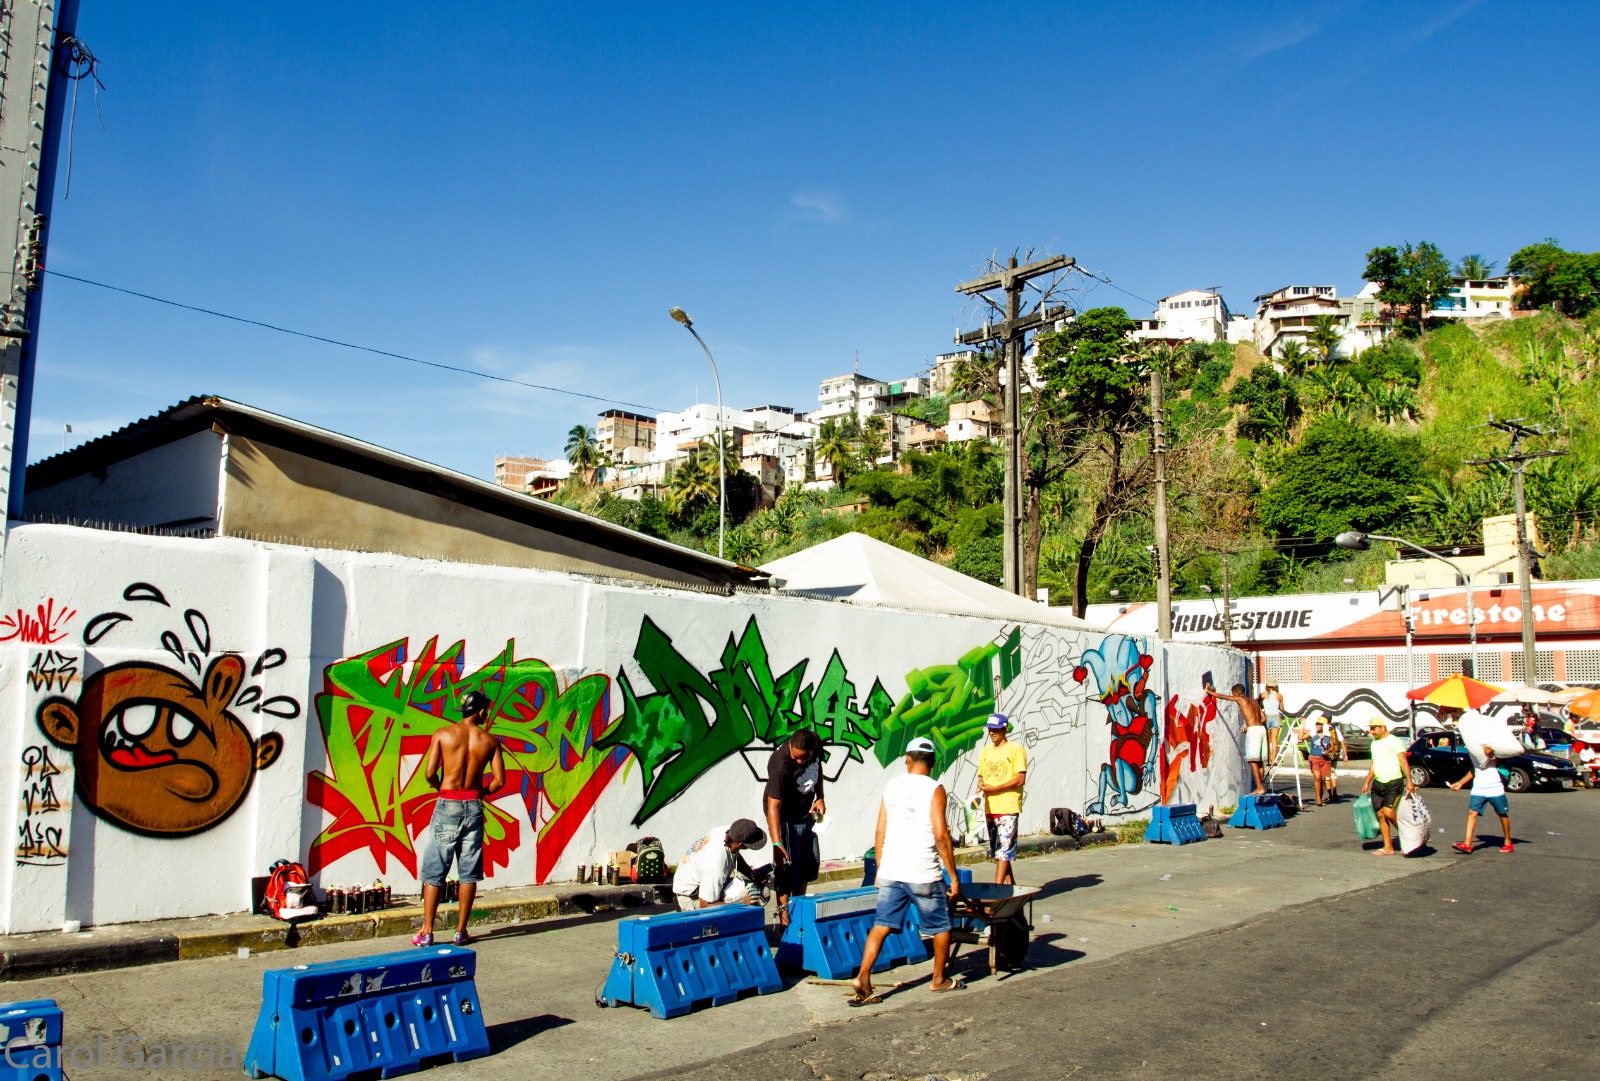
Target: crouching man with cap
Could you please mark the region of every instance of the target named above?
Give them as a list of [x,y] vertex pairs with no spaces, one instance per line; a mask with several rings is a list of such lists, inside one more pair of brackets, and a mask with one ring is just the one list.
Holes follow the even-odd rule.
[[755,903],[748,893],[745,881],[736,873],[741,866],[747,876],[751,873],[740,854],[742,850],[759,849],[767,844],[766,834],[750,819],[738,819],[728,826],[713,828],[691,847],[680,862],[673,879],[673,891],[681,911],[732,903]]
[[[859,1006],[882,1001],[873,992],[870,975],[887,935],[902,928],[908,908],[916,907],[921,932],[934,938],[932,992],[946,992],[965,986],[959,976],[945,976],[951,938],[951,923],[948,898],[959,897],[960,889],[946,817],[946,790],[931,775],[937,752],[931,740],[919,737],[910,741],[905,759],[907,774],[890,780],[883,791],[876,831],[877,886],[876,913],[848,1005]],[[941,862],[951,884],[944,887]]]

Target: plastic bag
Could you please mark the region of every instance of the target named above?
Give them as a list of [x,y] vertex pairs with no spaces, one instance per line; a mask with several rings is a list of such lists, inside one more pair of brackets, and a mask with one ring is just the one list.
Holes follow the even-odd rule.
[[1431,815],[1419,795],[1412,793],[1403,797],[1396,810],[1399,838],[1399,850],[1408,856],[1426,845],[1431,833]]
[[1370,795],[1363,794],[1356,799],[1353,806],[1353,811],[1356,829],[1359,838],[1364,841],[1376,839],[1380,836],[1381,832],[1376,814],[1372,806]]

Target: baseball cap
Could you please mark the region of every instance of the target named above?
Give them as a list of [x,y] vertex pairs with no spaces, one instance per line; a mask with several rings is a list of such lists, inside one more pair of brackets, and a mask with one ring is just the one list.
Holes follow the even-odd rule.
[[471,716],[489,709],[491,705],[489,698],[484,694],[476,690],[467,692],[460,700],[460,710],[463,716]]
[[988,729],[1005,729],[1010,727],[1010,722],[1008,717],[1002,713],[997,712],[989,714],[985,727]]
[[925,737],[918,737],[910,741],[907,746],[907,753],[918,753],[937,754],[937,748],[931,740]]
[[750,819],[739,819],[734,821],[727,831],[726,836],[728,840],[749,848],[761,848],[767,843],[767,835]]

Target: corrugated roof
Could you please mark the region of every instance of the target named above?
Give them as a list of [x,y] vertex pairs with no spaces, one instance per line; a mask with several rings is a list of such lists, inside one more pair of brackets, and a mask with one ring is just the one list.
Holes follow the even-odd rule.
[[107,466],[215,425],[242,434],[272,432],[308,455],[400,484],[529,522],[593,544],[678,570],[729,582],[758,583],[767,577],[764,572],[649,536],[582,513],[539,500],[488,481],[348,436],[217,396],[206,395],[189,398],[169,408],[28,466],[25,491],[38,490],[81,475],[101,472]]

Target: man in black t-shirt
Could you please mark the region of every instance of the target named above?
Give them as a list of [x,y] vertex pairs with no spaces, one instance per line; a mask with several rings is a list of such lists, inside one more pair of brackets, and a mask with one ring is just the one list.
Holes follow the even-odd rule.
[[779,921],[787,927],[789,896],[804,894],[809,883],[817,877],[819,866],[817,839],[813,831],[814,817],[825,814],[821,765],[821,741],[814,731],[802,729],[774,750],[768,764],[765,798],[765,815],[773,845],[774,876]]

